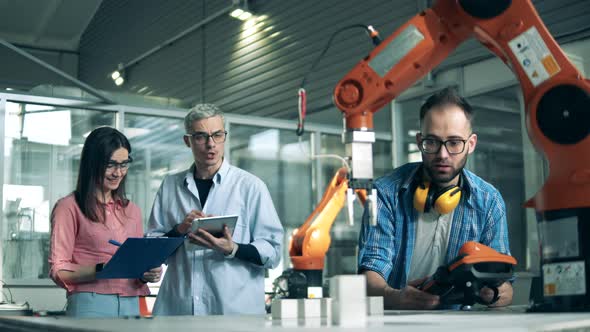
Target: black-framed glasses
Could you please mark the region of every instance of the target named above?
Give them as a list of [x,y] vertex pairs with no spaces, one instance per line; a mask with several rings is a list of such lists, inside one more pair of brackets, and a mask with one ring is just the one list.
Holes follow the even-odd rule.
[[221,130],[219,131],[214,132],[211,134],[209,134],[205,132],[197,132],[190,134],[185,134],[185,136],[191,137],[194,142],[198,144],[205,144],[209,139],[210,138],[216,143],[221,143],[225,142],[227,134],[227,131]]
[[116,170],[117,168],[123,171],[127,171],[130,165],[133,160],[130,156],[128,159],[121,162],[113,161],[115,160],[110,160],[107,162],[106,169],[108,172],[112,172]]
[[421,151],[427,154],[434,154],[438,153],[443,145],[444,145],[448,153],[453,155],[463,153],[468,139],[459,139],[455,138],[444,141],[438,139],[430,138],[425,138],[421,140],[420,145]]

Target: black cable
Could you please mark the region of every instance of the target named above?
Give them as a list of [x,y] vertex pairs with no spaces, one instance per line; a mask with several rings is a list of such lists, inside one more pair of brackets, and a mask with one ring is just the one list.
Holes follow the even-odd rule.
[[[299,137],[304,133],[304,124],[305,112],[301,109],[305,109],[306,97],[305,89],[304,88],[308,77],[314,70],[330,47],[333,41],[337,35],[344,31],[354,29],[361,28],[368,32],[368,33],[371,38],[374,45],[377,46],[381,41],[376,30],[375,30],[370,26],[362,24],[353,24],[341,28],[332,33],[326,45],[323,49],[319,55],[315,60],[310,68],[304,76],[300,85],[299,92],[300,103],[298,111],[298,124],[296,132]],[[301,104],[305,104],[302,106]]]
[[313,71],[327,51],[330,47],[335,37],[340,33],[347,30],[353,30],[351,29],[361,28],[369,32],[368,26],[363,24],[354,24],[352,25],[345,26],[333,32],[328,41],[326,45],[320,54],[316,59],[309,70],[304,76],[300,85],[301,88],[304,88],[308,75],[313,72]]
[[[7,289],[10,295],[10,298],[9,303],[14,303],[13,300],[13,296],[10,289],[7,285],[3,280],[0,280],[1,284],[2,282],[3,288],[3,289],[6,288],[6,291]],[[3,292],[3,295],[5,298],[4,294]]]

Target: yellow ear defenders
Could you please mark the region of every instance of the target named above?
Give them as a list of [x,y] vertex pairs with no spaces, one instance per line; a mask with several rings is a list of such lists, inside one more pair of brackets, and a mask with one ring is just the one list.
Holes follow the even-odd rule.
[[460,186],[454,185],[448,186],[437,191],[433,190],[430,190],[430,183],[426,182],[418,185],[415,191],[414,196],[413,204],[416,210],[420,212],[429,212],[432,208],[440,214],[447,214],[453,211],[453,210],[458,204],[461,198],[461,190]]

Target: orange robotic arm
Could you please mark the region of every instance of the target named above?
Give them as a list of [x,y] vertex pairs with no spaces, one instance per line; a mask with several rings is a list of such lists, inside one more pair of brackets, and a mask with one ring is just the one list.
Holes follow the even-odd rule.
[[[464,40],[474,37],[510,67],[519,81],[522,88],[526,109],[527,132],[533,143],[546,157],[550,166],[550,174],[544,186],[527,204],[540,212],[567,209],[584,209],[571,212],[585,219],[590,213],[590,128],[590,84],[570,62],[540,19],[530,0],[438,0],[432,7],[416,15],[387,38],[349,72],[334,88],[334,102],[344,115],[346,131],[343,136],[351,171],[339,170],[318,206],[302,227],[294,233],[290,247],[290,255],[295,269],[309,272],[305,275],[316,285],[321,285],[321,271],[325,254],[330,244],[329,231],[344,202],[358,190],[366,190],[366,204],[372,225],[376,224],[376,192],[373,186],[372,144],[376,141],[373,129],[373,114],[398,96],[445,59]],[[590,295],[586,294],[587,301],[590,308]],[[349,203],[349,217],[352,215]]]
[[527,205],[541,211],[569,208],[588,207],[590,202],[590,114],[590,84],[570,62],[548,31],[539,17],[530,0],[438,0],[432,7],[416,15],[386,39],[365,58],[356,65],[337,85],[334,91],[334,100],[337,106],[344,114],[347,133],[345,143],[351,159],[351,187],[371,188],[372,171],[367,171],[368,165],[372,168],[371,156],[367,151],[367,140],[356,139],[355,135],[371,132],[373,127],[373,114],[412,85],[416,81],[445,59],[461,42],[473,35],[511,68],[520,82],[524,96],[528,133],[535,147],[544,153],[550,165],[550,174],[543,188]]
[[[349,171],[345,168],[341,168],[336,173],[330,182],[320,202],[315,209],[302,226],[294,230],[290,244],[289,252],[293,266],[297,270],[322,270],[324,266],[324,259],[331,243],[330,230],[334,221],[344,205],[348,188],[348,180],[347,175]],[[366,197],[366,193],[360,189],[357,193],[362,204],[364,204]]]

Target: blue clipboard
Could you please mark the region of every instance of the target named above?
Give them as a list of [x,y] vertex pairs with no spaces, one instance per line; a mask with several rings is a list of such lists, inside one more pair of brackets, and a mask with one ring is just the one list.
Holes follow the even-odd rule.
[[96,274],[96,279],[130,279],[141,278],[145,272],[153,268],[161,266],[164,262],[184,241],[184,237],[175,237],[171,238],[163,237],[153,237],[151,238],[128,238],[120,247],[100,272]]

